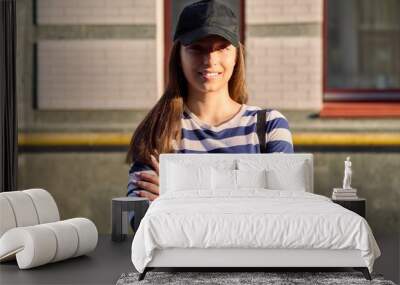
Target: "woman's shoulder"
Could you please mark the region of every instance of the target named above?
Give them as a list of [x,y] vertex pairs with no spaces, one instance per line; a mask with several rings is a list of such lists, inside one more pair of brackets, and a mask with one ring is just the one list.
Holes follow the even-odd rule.
[[279,110],[272,108],[262,108],[258,106],[251,106],[251,109],[256,110],[265,110],[266,114],[266,121],[265,132],[267,144],[267,152],[269,153],[276,152],[293,153],[293,142],[288,120],[286,118]]
[[276,119],[280,119],[279,118],[287,121],[287,119],[283,114],[283,113],[278,110],[274,108],[258,107],[260,106],[250,105],[245,105],[246,109],[246,111],[257,114],[256,113],[260,110],[264,110],[266,113],[266,120],[269,121]]

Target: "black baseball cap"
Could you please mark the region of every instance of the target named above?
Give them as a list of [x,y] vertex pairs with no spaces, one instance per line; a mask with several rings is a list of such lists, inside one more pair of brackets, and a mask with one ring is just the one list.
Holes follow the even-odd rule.
[[238,22],[236,15],[229,7],[217,0],[203,0],[189,5],[184,8],[179,17],[174,36],[174,41],[179,41],[184,45],[188,45],[208,35],[217,35],[222,37],[231,42],[235,47],[239,47]]

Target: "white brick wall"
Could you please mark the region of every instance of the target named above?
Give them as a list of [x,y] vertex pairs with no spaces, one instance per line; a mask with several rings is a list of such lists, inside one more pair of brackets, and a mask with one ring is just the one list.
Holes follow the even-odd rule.
[[[260,106],[284,109],[319,109],[322,104],[322,40],[321,35],[303,36],[298,35],[286,36],[277,35],[269,37],[257,37],[247,35],[246,40],[247,70],[247,83],[250,94],[249,103]],[[246,0],[246,25],[263,25],[272,27],[277,24],[285,25],[288,30],[297,25],[308,24],[322,25],[323,13],[323,0]]]
[[303,23],[312,22],[322,22],[322,8],[323,0],[245,0],[246,10],[246,23],[249,24],[282,23],[288,23],[299,22]]
[[38,107],[44,109],[123,109],[150,108],[157,101],[156,54],[155,40],[149,39],[139,40],[47,40],[38,42]]
[[248,38],[246,43],[247,67],[246,79],[250,95],[249,103],[256,105],[277,108],[286,109],[290,108],[297,109],[320,108],[322,100],[322,44],[320,38],[285,37],[263,38],[254,38]]
[[156,0],[37,0],[37,22],[40,24],[125,24],[154,24],[156,21]]

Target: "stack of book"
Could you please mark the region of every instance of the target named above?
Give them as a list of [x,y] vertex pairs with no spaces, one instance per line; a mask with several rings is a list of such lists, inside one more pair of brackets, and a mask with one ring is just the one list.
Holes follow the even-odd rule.
[[358,199],[357,193],[357,189],[351,188],[353,189],[346,189],[338,188],[334,188],[332,195],[332,199],[337,200],[354,200]]

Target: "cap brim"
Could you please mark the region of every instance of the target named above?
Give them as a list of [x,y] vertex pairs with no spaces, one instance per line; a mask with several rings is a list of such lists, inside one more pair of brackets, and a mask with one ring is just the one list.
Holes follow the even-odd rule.
[[233,45],[236,47],[239,47],[239,41],[236,35],[226,30],[219,27],[204,27],[197,29],[188,33],[184,34],[177,39],[178,40],[184,45],[189,45],[207,36],[212,35],[217,35],[222,37],[229,41]]

